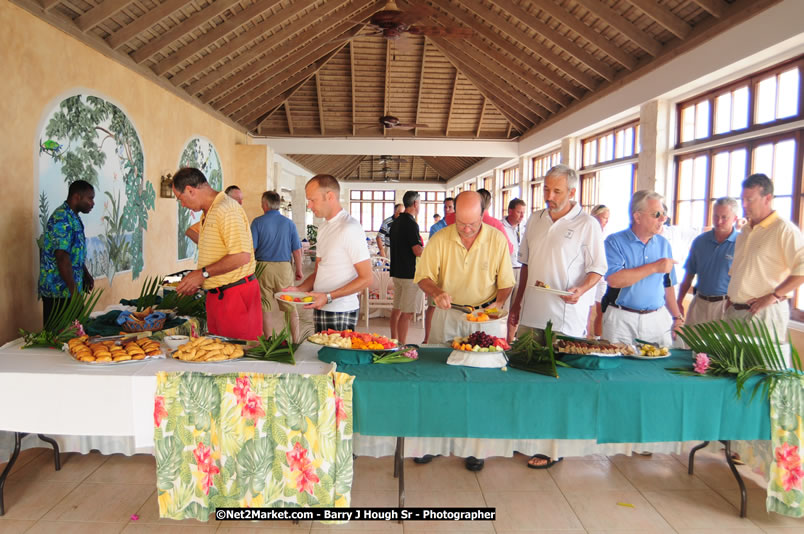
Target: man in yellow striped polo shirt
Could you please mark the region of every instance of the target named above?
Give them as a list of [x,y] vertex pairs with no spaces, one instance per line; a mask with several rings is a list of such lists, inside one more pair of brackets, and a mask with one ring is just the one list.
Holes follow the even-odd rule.
[[254,275],[255,263],[250,225],[244,210],[236,200],[212,188],[201,171],[194,168],[182,168],[173,177],[174,194],[184,207],[193,211],[202,211],[198,243],[199,252],[198,261],[200,268],[187,274],[176,289],[181,294],[194,294],[200,288],[206,290],[207,329],[209,333],[234,338],[252,340],[257,339],[263,332],[261,303],[259,285]]

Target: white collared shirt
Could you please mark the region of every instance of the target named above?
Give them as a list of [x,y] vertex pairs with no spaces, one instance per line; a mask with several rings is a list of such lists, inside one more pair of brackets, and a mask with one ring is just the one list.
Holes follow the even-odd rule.
[[[370,256],[364,230],[359,222],[342,209],[339,213],[319,227],[316,249],[316,256],[319,262],[313,288],[315,292],[329,293],[347,284],[358,276],[354,265],[362,261],[369,260]],[[357,293],[334,299],[332,303],[325,305],[320,309],[331,312],[340,312],[351,311],[359,308],[359,301]]]
[[519,261],[528,266],[528,278],[525,290],[519,324],[536,328],[544,328],[548,320],[552,321],[553,330],[577,337],[585,335],[589,308],[594,302],[594,288],[583,294],[577,304],[567,304],[557,295],[540,291],[532,287],[537,280],[543,282],[553,289],[565,290],[580,285],[589,272],[606,275],[607,267],[604,243],[600,226],[597,220],[582,210],[576,202],[567,214],[553,223],[547,208],[531,214],[519,250]]
[[501,221],[507,235],[509,241],[513,246],[513,251],[511,255],[512,268],[517,268],[521,267],[521,263],[518,260],[518,254],[521,240],[524,236],[525,225],[521,222],[516,226],[512,226],[507,219],[507,217],[503,217]]

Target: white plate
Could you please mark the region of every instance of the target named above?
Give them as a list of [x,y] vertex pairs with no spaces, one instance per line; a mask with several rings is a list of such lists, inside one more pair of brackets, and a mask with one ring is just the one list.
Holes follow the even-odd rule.
[[659,356],[644,356],[640,354],[637,354],[628,356],[630,358],[645,360],[655,360],[668,358],[672,355],[670,354]]
[[286,295],[295,298],[303,298],[309,296],[306,292],[277,292],[273,294],[277,300],[282,303],[303,306],[311,303],[312,302],[303,302],[287,301],[280,298],[281,296]]
[[384,349],[358,349],[342,347],[320,343],[315,341],[313,341],[308,338],[307,341],[318,346],[327,347],[340,350],[354,351],[363,352],[393,352],[399,350],[399,346],[394,348]]
[[99,366],[120,365],[132,363],[140,363],[149,361],[155,359],[165,359],[165,354],[159,354],[157,355],[147,356],[143,359],[137,360],[127,360],[117,361],[91,362],[83,361],[79,360],[74,357],[73,358],[76,362],[92,366]]
[[[498,316],[496,319],[490,319],[486,321],[479,322],[475,321],[469,321],[466,313],[464,316],[464,321],[473,324],[487,324],[501,321],[507,318],[508,312],[504,310],[499,310],[494,314]],[[476,316],[482,313],[486,313],[486,310],[481,308],[471,313]]]
[[546,288],[532,285],[529,285],[528,287],[536,290],[553,294],[563,296],[570,296],[573,294],[567,291],[550,288]]

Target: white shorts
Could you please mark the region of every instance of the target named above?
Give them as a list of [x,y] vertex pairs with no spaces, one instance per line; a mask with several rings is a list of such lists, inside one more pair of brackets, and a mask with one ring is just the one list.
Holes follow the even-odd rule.
[[671,333],[672,323],[672,317],[662,308],[646,314],[641,314],[616,308],[610,305],[603,314],[602,329],[602,337],[612,342],[621,342],[633,345],[635,339],[656,343],[663,347],[670,347],[673,341]]

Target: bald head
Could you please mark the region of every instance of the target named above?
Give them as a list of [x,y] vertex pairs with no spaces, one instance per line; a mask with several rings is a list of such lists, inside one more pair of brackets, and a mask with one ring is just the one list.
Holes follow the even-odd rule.
[[482,225],[483,203],[481,195],[477,192],[467,191],[458,195],[455,203],[456,213],[455,222],[459,235],[465,239],[470,239],[475,237],[479,232]]

